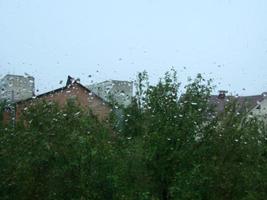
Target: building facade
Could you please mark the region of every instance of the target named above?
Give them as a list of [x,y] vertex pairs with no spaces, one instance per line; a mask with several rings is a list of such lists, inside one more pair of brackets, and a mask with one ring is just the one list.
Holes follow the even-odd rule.
[[103,99],[108,102],[113,101],[116,103],[117,103],[122,106],[126,107],[131,104],[133,93],[133,83],[128,81],[109,80],[107,81],[106,81],[87,86],[88,89],[92,90],[95,94],[99,96]]
[[226,95],[226,91],[219,91],[219,95],[212,95],[210,98],[210,103],[213,107],[214,105],[215,110],[217,113],[221,113],[225,111],[225,106],[231,101],[236,101],[236,102],[238,106],[238,112],[245,112],[249,115],[254,117],[267,123],[267,93],[265,92],[259,95],[243,96],[228,96]]
[[72,78],[68,77],[67,83],[64,87],[39,95],[34,98],[31,98],[17,102],[16,105],[16,110],[15,119],[19,119],[24,109],[37,103],[42,101],[51,102],[56,102],[59,106],[63,106],[67,104],[68,100],[75,100],[78,104],[80,106],[85,109],[91,110],[94,115],[100,120],[102,121],[108,118],[109,115],[112,110],[110,106],[107,102],[87,88]]
[[0,80],[0,91],[1,89],[0,96],[0,101],[3,100],[5,100],[11,102],[16,102],[27,99],[33,97],[34,93],[35,86],[34,79],[32,76],[27,76],[27,77],[16,75],[11,75],[9,74],[5,76]]
[[262,99],[259,101],[257,101],[257,104],[252,108],[251,113],[254,116],[261,120],[265,121],[267,124],[267,97],[266,93],[263,93],[262,95]]

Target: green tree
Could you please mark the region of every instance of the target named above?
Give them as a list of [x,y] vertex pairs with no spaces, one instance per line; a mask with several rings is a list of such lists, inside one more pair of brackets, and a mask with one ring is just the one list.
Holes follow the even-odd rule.
[[[219,115],[215,113],[209,101],[211,92],[213,88],[210,80],[206,80],[200,75],[185,87],[186,91],[183,95],[178,95],[179,84],[177,80],[175,71],[166,73],[156,86],[148,86],[144,92],[138,93],[132,106],[125,110],[124,128],[122,132],[123,139],[132,138],[125,150],[138,142],[138,154],[141,156],[134,160],[143,168],[143,172],[135,175],[146,180],[146,185],[142,185],[144,194],[151,199],[263,199],[266,195],[266,174],[264,169],[266,165],[266,131],[256,119],[247,119],[246,115],[236,102],[230,102],[223,113]],[[146,84],[138,82],[143,87]]]
[[150,86],[147,73],[139,73],[136,83],[136,94],[131,105],[127,108],[121,108],[122,112],[113,116],[112,124],[101,122],[88,110],[83,110],[74,100],[63,107],[51,102],[42,102],[24,109],[23,118],[14,126],[0,127],[0,198],[5,200],[14,199],[22,200],[35,199],[71,199],[83,200],[87,199],[100,200],[105,199],[128,200],[201,200],[208,199],[213,200],[262,200],[267,198],[267,132],[263,123],[244,112],[237,101],[229,102],[222,114],[215,113],[210,102],[210,97],[213,87],[210,80],[205,80],[200,74],[186,85],[184,94],[180,94],[180,85],[175,71],[171,70],[154,86]]
[[9,129],[1,135],[1,159],[5,164],[3,167],[1,177],[1,192],[3,193],[1,199],[87,199],[113,199],[112,183],[109,179],[112,168],[110,160],[112,153],[110,142],[111,136],[105,126],[98,121],[90,112],[86,112],[71,102],[63,108],[53,103],[43,102],[27,109],[22,120],[13,129]]

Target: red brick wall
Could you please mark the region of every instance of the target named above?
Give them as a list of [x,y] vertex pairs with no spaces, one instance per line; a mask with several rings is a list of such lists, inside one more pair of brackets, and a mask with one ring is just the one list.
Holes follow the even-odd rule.
[[3,113],[3,124],[6,125],[12,120],[12,116],[11,112],[5,111]]
[[66,103],[68,99],[75,98],[80,105],[86,109],[90,109],[100,120],[104,120],[108,117],[110,112],[111,112],[111,107],[100,98],[94,94],[90,93],[84,88],[78,84],[76,82],[63,90],[58,91],[51,93],[47,95],[41,96],[39,98],[30,100],[17,104],[16,111],[16,119],[19,119],[20,115],[24,108],[30,106],[34,103],[42,100],[49,101],[57,102],[60,106],[64,106]]

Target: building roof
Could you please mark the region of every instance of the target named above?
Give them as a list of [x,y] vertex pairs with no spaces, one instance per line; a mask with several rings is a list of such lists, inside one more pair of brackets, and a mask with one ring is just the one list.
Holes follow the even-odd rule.
[[102,98],[83,85],[77,80],[76,81],[73,77],[69,76],[68,75],[67,81],[65,86],[48,92],[38,95],[34,97],[33,97],[23,100],[16,102],[17,104],[24,103],[24,102],[38,98],[40,98],[44,96],[46,96],[59,92],[63,91],[69,88],[70,86],[75,84],[79,86],[89,93],[91,93],[98,97],[99,98],[104,102],[108,104],[108,102],[107,102]]
[[34,79],[34,77],[29,75],[25,76],[19,75],[10,74],[6,74],[5,76],[0,79],[3,79],[11,77],[17,78],[21,78],[28,79],[26,78]]
[[264,100],[266,95],[266,93],[264,93],[260,95],[246,96],[226,96],[222,98],[221,98],[217,95],[211,95],[210,100],[210,104],[215,106],[215,111],[218,112],[223,112],[225,109],[225,107],[229,101],[236,101],[239,106],[240,110],[243,107],[247,108],[249,110],[253,109],[256,106],[260,104],[260,102]]

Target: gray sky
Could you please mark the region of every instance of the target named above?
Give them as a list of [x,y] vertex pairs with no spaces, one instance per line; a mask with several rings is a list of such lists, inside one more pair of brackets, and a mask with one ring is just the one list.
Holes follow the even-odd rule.
[[[137,71],[148,70],[153,82],[172,66],[177,69],[180,80],[186,82],[188,75],[193,77],[198,73],[205,73],[206,77],[214,78],[218,85],[218,89],[224,89],[244,95],[260,93],[267,90],[267,0],[130,0],[12,0],[0,0],[0,77],[7,73],[22,74],[27,73],[33,75],[36,79],[36,87],[42,92],[59,87],[59,80],[66,80],[68,74],[81,78],[82,83],[101,81],[106,79],[133,80]],[[87,77],[92,74],[92,78]]]

